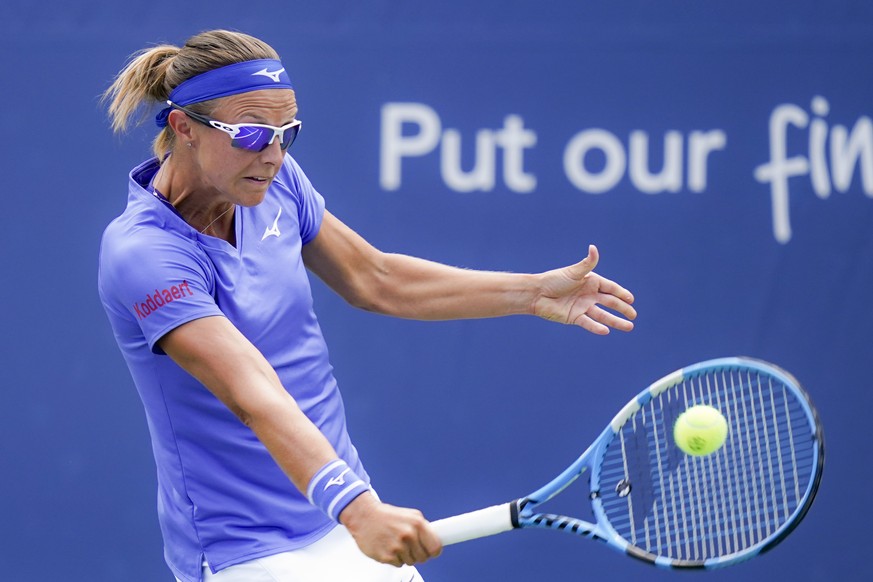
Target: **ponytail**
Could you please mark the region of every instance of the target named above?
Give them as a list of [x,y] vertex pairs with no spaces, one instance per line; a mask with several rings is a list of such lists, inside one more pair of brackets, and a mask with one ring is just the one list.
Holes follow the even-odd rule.
[[166,101],[172,88],[167,85],[167,71],[173,58],[179,53],[180,48],[170,45],[160,45],[153,48],[143,50],[136,53],[127,65],[117,76],[112,84],[103,95],[103,101],[109,101],[108,111],[113,131],[119,134],[127,131],[136,116],[135,126],[144,122],[148,113],[148,106],[155,102]]
[[[266,43],[243,33],[221,30],[202,32],[189,39],[182,48],[167,44],[159,45],[136,52],[103,95],[103,102],[109,102],[108,112],[113,132],[122,133],[146,120],[155,104],[164,105],[173,89],[186,80],[204,72],[238,62],[261,59],[279,59],[276,51]],[[169,125],[160,131],[153,142],[153,152],[160,161],[174,148],[175,135]],[[215,103],[205,102],[189,106],[192,111],[207,115]]]

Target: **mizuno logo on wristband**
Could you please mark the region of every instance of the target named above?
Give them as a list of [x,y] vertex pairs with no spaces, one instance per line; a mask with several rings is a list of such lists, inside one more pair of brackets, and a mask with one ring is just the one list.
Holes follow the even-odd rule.
[[325,485],[323,490],[327,490],[331,486],[343,485],[345,482],[345,475],[352,469],[348,468],[343,471],[343,472],[336,476],[328,480]]

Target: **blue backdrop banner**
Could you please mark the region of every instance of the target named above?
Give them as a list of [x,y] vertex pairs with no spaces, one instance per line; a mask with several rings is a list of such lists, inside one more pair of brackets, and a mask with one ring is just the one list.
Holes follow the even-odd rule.
[[[862,542],[871,513],[863,488],[873,477],[864,429],[873,400],[869,384],[873,323],[873,231],[873,3],[861,0],[692,1],[688,0],[414,2],[399,0],[316,2],[77,2],[8,0],[0,5],[4,220],[0,230],[3,379],[1,571],[8,580],[172,581],[163,559],[155,505],[155,473],[143,411],[96,295],[96,256],[102,229],[124,208],[128,170],[150,155],[154,111],[126,138],[113,137],[99,96],[134,51],[159,42],[179,44],[202,29],[231,28],[260,37],[277,49],[296,89],[304,128],[291,151],[335,214],[379,248],[475,269],[538,272],[579,261],[591,242],[601,250],[600,273],[633,290],[639,315],[634,332],[602,337],[528,317],[435,323],[394,320],[354,310],[313,277],[316,306],[347,407],[350,431],[383,500],[417,508],[434,519],[527,494],[575,459],[625,401],[651,381],[693,361],[744,354],[771,361],[793,372],[811,393],[825,423],[827,462],[820,497],[799,529],[773,552],[736,568],[706,575],[711,580],[849,580],[869,571]],[[674,576],[568,536],[518,532],[453,546],[420,569],[428,581],[525,581],[599,576],[654,580]],[[577,513],[587,504],[580,486],[578,505],[565,511]]]

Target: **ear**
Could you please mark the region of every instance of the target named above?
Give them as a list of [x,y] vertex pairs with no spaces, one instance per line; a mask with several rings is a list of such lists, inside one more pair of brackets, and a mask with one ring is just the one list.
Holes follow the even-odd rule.
[[189,142],[194,139],[193,130],[193,124],[191,119],[181,111],[174,109],[169,114],[167,119],[168,125],[174,132],[179,139],[184,142]]

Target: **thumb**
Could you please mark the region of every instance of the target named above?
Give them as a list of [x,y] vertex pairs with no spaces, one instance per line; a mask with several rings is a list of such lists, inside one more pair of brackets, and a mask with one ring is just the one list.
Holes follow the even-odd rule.
[[568,270],[573,278],[580,279],[589,273],[594,270],[599,260],[599,253],[597,247],[591,243],[588,248],[588,253],[587,257],[578,263],[569,267]]

